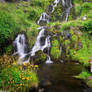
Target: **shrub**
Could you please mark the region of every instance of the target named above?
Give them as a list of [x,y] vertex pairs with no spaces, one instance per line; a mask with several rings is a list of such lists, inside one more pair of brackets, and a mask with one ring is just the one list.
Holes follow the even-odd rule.
[[85,22],[83,26],[83,31],[87,31],[89,34],[92,33],[92,20]]
[[8,39],[9,39],[11,34],[14,32],[15,28],[15,21],[14,20],[9,13],[4,11],[0,11],[0,44],[5,43],[7,38]]
[[61,52],[59,48],[59,44],[58,40],[54,40],[52,41],[51,54],[54,59],[59,59],[59,58],[61,54]]
[[33,72],[33,66],[35,68],[39,67],[36,65],[34,66],[29,64],[27,67],[26,65],[24,69],[22,66],[16,65],[17,66],[13,65],[7,65],[9,66],[3,69],[2,70],[0,73],[0,88],[5,90],[9,90],[9,92],[14,92],[16,90],[18,92],[25,92],[25,88],[29,87],[27,88],[29,88],[33,86],[37,86],[38,84],[38,80],[35,72]]

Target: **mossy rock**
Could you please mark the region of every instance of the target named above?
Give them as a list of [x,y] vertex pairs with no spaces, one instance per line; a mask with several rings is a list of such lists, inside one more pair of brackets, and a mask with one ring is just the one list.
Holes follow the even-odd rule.
[[53,39],[51,42],[52,44],[50,53],[51,55],[52,60],[56,60],[55,61],[59,59],[61,54],[59,41],[57,39]]
[[45,62],[47,57],[47,55],[40,50],[41,51],[37,51],[35,54],[35,56],[31,57],[31,61],[35,64],[40,64]]

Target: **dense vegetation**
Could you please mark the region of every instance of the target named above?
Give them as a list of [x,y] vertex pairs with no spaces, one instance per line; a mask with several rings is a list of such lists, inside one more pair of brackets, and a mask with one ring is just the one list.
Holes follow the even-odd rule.
[[[9,54],[8,55],[12,53],[12,42],[17,34],[20,32],[25,32],[27,36],[30,47],[31,49],[34,44],[39,31],[37,28],[40,26],[38,24],[37,26],[37,21],[39,18],[42,12],[46,11],[47,6],[52,2],[54,1],[52,0],[32,0],[29,2],[24,1],[20,2],[16,2],[14,1],[9,3],[7,2],[0,3],[0,55],[2,55],[0,58],[0,88],[8,91],[10,86],[12,88],[11,91],[17,89],[15,90],[19,90],[19,92],[21,92],[22,88],[24,87],[24,90],[26,90],[25,87],[29,87],[27,85],[31,86],[30,87],[34,84],[37,85],[38,85],[38,80],[34,68],[37,68],[38,66],[27,65],[25,70],[23,66],[14,65],[14,62],[17,60],[11,60],[11,57],[9,56],[5,56],[5,54]],[[54,35],[57,35],[57,37],[52,36],[51,39],[51,44],[52,46],[50,52],[51,58],[52,60],[57,62],[61,60],[66,61],[77,61],[87,67],[91,66],[90,65],[89,63],[92,56],[92,9],[92,3],[88,2],[83,2],[83,0],[73,0],[73,8],[72,8],[67,22],[62,21],[64,22],[59,21],[63,10],[61,6],[60,7],[61,1],[58,6],[59,7],[56,7],[54,12],[52,13],[54,14],[49,14],[51,17],[51,21],[50,23],[46,25],[48,30],[46,30]],[[44,53],[40,51],[36,53],[38,58],[34,59],[34,62],[39,63],[44,62],[46,59],[46,53],[45,55]],[[89,71],[84,69],[82,73],[78,76],[75,77],[84,79],[88,78],[90,76],[92,76],[92,74],[89,73]],[[92,84],[92,80],[90,80],[89,79],[88,84]],[[60,46],[62,46],[62,51],[60,51]],[[70,35],[66,36],[67,32]],[[4,85],[6,87],[3,87],[3,83]],[[33,84],[28,84],[30,83],[28,82],[32,83]],[[29,71],[29,69],[31,70],[33,71]],[[24,78],[22,81],[22,77]],[[34,77],[31,79],[29,78]],[[15,73],[13,72],[14,70],[15,72]],[[61,35],[62,32],[62,37]],[[10,66],[8,65],[11,64]]]

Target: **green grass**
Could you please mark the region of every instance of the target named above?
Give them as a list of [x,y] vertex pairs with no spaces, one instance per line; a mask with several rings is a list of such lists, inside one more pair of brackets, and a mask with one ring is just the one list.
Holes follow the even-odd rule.
[[77,50],[72,49],[71,51],[71,55],[73,60],[76,60],[82,63],[86,66],[90,65],[89,64],[89,60],[92,54],[91,50],[92,52],[92,38],[90,41],[87,35],[86,33],[86,35],[84,34],[80,37],[82,44],[82,48],[81,49],[76,51]]
[[53,40],[52,43],[51,52],[51,56],[55,59],[59,59],[59,58],[61,54],[61,52],[59,48],[59,44],[58,40]]
[[90,76],[92,75],[90,73],[86,71],[82,71],[78,76],[75,76],[75,78],[82,79],[86,80],[84,79],[86,79]]
[[1,70],[0,75],[0,88],[4,90],[9,90],[9,92],[13,92],[13,91],[17,90],[21,92],[25,92],[25,88],[29,88],[35,86],[39,85],[38,84],[38,79],[35,72],[33,70],[31,66],[31,65],[26,66],[25,69],[21,66],[17,65],[8,65],[7,67]]

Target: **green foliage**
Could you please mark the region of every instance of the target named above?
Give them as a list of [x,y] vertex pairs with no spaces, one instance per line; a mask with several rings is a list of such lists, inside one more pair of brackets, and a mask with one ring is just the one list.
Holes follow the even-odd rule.
[[[74,6],[75,10],[75,15],[78,16],[79,12],[80,14],[80,16],[88,15],[92,9],[92,4],[88,2],[83,3],[79,3],[79,0],[76,4],[75,2],[75,8]],[[74,0],[74,1],[75,1],[76,0]],[[80,12],[80,11],[81,11],[82,12]]]
[[61,15],[62,15],[62,12],[61,1],[56,8],[55,6],[54,12],[51,14],[51,20],[54,21],[59,20]]
[[0,44],[5,43],[7,38],[8,40],[11,36],[13,32],[14,33],[16,28],[15,24],[16,26],[16,23],[14,19],[9,13],[4,11],[0,11]]
[[[35,86],[38,85],[38,80],[36,75],[35,72],[32,71],[31,65],[30,65],[26,67],[25,66],[25,70],[22,66],[15,65],[17,66],[11,65],[12,66],[8,65],[9,66],[1,70],[0,75],[0,88],[3,88],[3,84],[4,86],[4,90],[8,88],[9,92],[15,91],[16,90],[20,90],[20,92],[25,92],[25,90],[23,90],[25,87],[29,87],[29,88],[33,86],[34,84]],[[19,89],[24,88],[22,90],[22,91]]]
[[12,45],[9,45],[9,46],[5,48],[5,50],[6,54],[10,54],[12,49]]
[[81,79],[86,79],[90,76],[92,75],[90,73],[86,71],[83,71],[77,76],[74,77]]
[[73,2],[74,4],[81,3],[79,4],[83,3],[83,0],[78,1],[80,0],[73,0]]
[[35,22],[31,23],[30,27],[26,33],[27,35],[29,44],[32,49],[32,47],[35,43],[36,39],[36,38],[38,34],[39,30],[36,28],[40,27],[35,23],[33,23]]
[[88,35],[83,34],[83,36],[81,36],[81,40],[83,47],[79,50],[76,51],[75,49],[71,49],[71,53],[70,53],[72,57],[73,60],[77,60],[84,64],[86,66],[90,65],[89,64],[89,62],[88,62],[92,54],[91,50],[92,52],[92,40],[88,40],[90,39],[86,36]]
[[58,59],[60,57],[61,53],[60,49],[59,48],[59,44],[58,40],[54,40],[52,41],[51,54],[54,59]]
[[83,3],[81,7],[81,14],[82,16],[86,14],[90,11],[91,8],[92,10],[92,4],[87,2],[85,3]]
[[50,2],[50,0],[32,0],[30,3],[30,5],[35,7],[36,6],[43,9],[43,10],[46,9]]
[[87,31],[90,35],[92,32],[92,20],[89,21],[85,22],[87,23],[84,23],[83,27],[83,31]]

